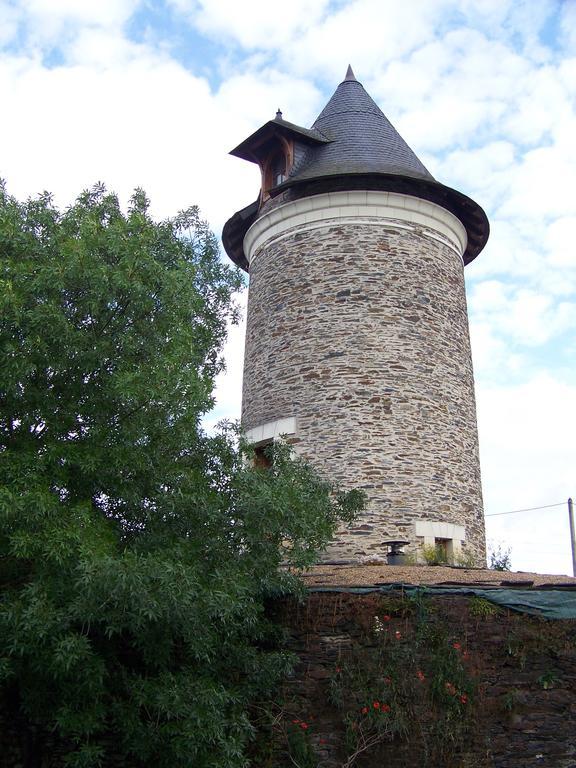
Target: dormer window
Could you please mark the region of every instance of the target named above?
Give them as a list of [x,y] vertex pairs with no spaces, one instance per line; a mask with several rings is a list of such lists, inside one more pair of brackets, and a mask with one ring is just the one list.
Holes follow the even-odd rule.
[[271,186],[277,186],[285,181],[287,176],[287,168],[286,157],[283,152],[278,152],[273,158],[271,162]]
[[[309,150],[317,149],[333,141],[315,129],[304,128],[284,120],[280,109],[273,120],[268,121],[232,151],[232,155],[257,164],[261,173],[261,190],[258,202],[258,209],[272,197],[277,195],[291,183],[293,174],[302,165],[296,161],[302,161]],[[242,249],[240,237],[238,248]],[[242,257],[243,265],[246,258]]]
[[267,200],[274,189],[280,185],[287,181],[289,172],[292,164],[293,148],[292,142],[287,141],[281,137],[270,150],[267,156],[261,166],[262,174],[262,201]]

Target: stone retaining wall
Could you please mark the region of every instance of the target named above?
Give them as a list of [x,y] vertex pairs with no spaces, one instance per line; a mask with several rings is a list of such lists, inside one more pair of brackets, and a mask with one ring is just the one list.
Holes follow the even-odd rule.
[[[423,768],[526,768],[533,765],[549,768],[573,768],[576,764],[576,639],[574,621],[547,621],[495,608],[476,598],[429,598],[428,619],[445,633],[448,652],[461,654],[475,689],[461,709],[464,722],[460,741],[450,742],[451,720],[444,721],[441,728],[421,702],[405,702],[414,711],[407,738],[392,738],[365,751],[354,764],[357,768]],[[303,603],[287,602],[274,610],[289,634],[289,648],[297,654],[300,662],[279,699],[281,706],[276,714],[276,723],[282,725],[282,719],[290,725],[295,718],[307,723],[306,737],[317,758],[316,768],[342,768],[351,750],[346,745],[343,715],[332,702],[334,681],[358,651],[370,662],[380,641],[374,633],[374,616],[384,619],[385,631],[403,650],[404,670],[397,670],[413,676],[413,691],[430,688],[435,667],[442,662],[425,646],[416,652],[418,608],[409,601],[377,595],[326,593],[309,595]],[[284,740],[277,740],[277,766],[291,765]],[[418,668],[411,669],[412,653],[416,653]],[[359,710],[356,716],[360,722],[363,716]]]

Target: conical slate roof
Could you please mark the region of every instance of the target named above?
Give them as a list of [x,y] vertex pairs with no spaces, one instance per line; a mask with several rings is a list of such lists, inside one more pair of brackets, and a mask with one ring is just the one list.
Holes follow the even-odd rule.
[[361,84],[357,81],[349,67],[346,78],[339,86],[314,123],[312,128],[332,141],[319,147],[312,147],[290,173],[290,180],[303,180],[343,174],[391,174],[432,181],[433,177],[402,138]]

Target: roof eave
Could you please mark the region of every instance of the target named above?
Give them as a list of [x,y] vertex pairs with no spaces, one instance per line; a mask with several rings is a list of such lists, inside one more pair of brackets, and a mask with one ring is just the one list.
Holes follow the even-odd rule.
[[465,264],[470,263],[482,250],[486,244],[490,230],[489,221],[482,207],[465,195],[436,181],[390,173],[345,173],[300,179],[296,178],[286,180],[269,192],[273,197],[292,188],[298,196],[320,194],[326,191],[348,191],[354,189],[367,189],[398,192],[434,202],[454,214],[461,222],[466,229],[468,242],[463,258]]
[[[394,174],[343,174],[336,176],[324,176],[313,179],[289,180],[271,190],[271,197],[289,189],[293,190],[296,197],[309,196],[324,193],[328,191],[350,191],[356,189],[362,189],[397,192],[428,200],[444,208],[452,213],[461,221],[467,232],[467,246],[463,256],[464,265],[469,264],[483,249],[488,239],[490,229],[487,217],[483,209],[474,200],[455,190],[439,183],[407,176],[401,176]],[[247,272],[249,267],[243,247],[244,236],[258,215],[259,198],[248,206],[234,214],[224,225],[222,236],[224,247],[231,260]]]
[[259,204],[259,196],[255,201],[234,214],[225,224],[222,231],[222,240],[224,248],[231,260],[244,271],[248,272],[249,265],[243,247],[244,236],[249,228],[255,220],[257,216]]
[[323,135],[318,131],[312,129],[304,128],[280,119],[274,119],[266,123],[258,129],[235,148],[228,153],[231,155],[255,163],[259,163],[258,148],[273,136],[277,134],[312,145],[319,145],[331,142],[331,140]]

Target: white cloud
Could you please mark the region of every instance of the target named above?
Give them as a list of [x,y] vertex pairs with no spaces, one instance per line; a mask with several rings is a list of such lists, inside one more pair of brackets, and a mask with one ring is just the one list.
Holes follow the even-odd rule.
[[243,0],[243,2],[231,2],[227,0],[170,0],[173,6],[186,15],[195,26],[204,33],[233,39],[246,48],[256,48],[271,49],[281,47],[306,28],[319,22],[330,0],[292,0],[289,8],[283,8],[267,0]]
[[[293,119],[297,110],[310,109],[319,96],[314,86],[273,73],[261,81],[255,76],[233,77],[214,94],[205,79],[196,77],[161,51],[134,44],[113,33],[85,29],[67,50],[68,66],[48,68],[35,57],[5,57],[0,60],[0,79],[4,112],[18,117],[0,123],[0,176],[7,180],[9,190],[19,198],[47,189],[54,192],[58,204],[67,205],[84,188],[100,180],[119,193],[125,202],[135,186],[143,186],[151,198],[156,215],[169,215],[196,202],[217,232],[235,211],[251,202],[258,193],[260,175],[257,167],[230,157],[227,153],[265,120],[274,116],[281,95],[286,116]],[[268,105],[268,114],[253,109],[255,104]]]
[[533,144],[540,141],[558,125],[560,120],[569,117],[572,109],[571,100],[571,95],[558,76],[558,69],[555,65],[538,68],[533,68],[529,78],[521,82],[513,102],[514,108],[508,112],[503,122],[502,131],[508,138],[527,144]]
[[21,0],[8,6],[5,2],[0,5],[0,43],[12,42],[19,29],[22,33],[23,45],[30,50],[39,48],[46,49],[57,46],[67,41],[74,40],[79,31],[87,27],[112,30],[120,30],[143,0],[98,0],[98,2],[81,2],[77,0]]
[[[186,174],[193,159],[207,176],[206,143],[213,147],[220,139],[218,129],[196,121],[195,105],[201,105],[208,121],[213,122],[214,107],[207,84],[173,63],[140,51],[131,51],[128,45],[109,38],[108,42],[123,53],[107,70],[84,62],[72,66],[47,69],[37,61],[5,58],[0,62],[0,79],[8,85],[3,98],[4,110],[19,117],[17,121],[4,121],[0,127],[0,145],[12,151],[0,154],[0,174],[6,178],[10,189],[19,196],[45,189],[52,189],[61,203],[68,203],[84,187],[101,179],[127,198],[135,185],[145,185],[152,196],[163,198],[161,209],[173,212],[175,204],[198,200],[203,184],[191,175],[175,178],[176,172]],[[187,157],[180,157],[195,122],[198,135]]]
[[223,352],[223,356],[226,361],[226,370],[217,376],[215,384],[216,407],[202,420],[206,430],[212,431],[221,420],[235,421],[240,420],[242,391],[242,378],[244,354],[245,321],[248,292],[244,291],[236,296],[236,301],[242,313],[241,321],[236,325],[229,324],[227,340]]
[[554,338],[576,327],[576,302],[554,300],[551,296],[534,290],[492,280],[477,283],[471,288],[469,303],[471,317],[473,322],[482,322],[490,325],[499,336],[505,336],[515,343],[527,346],[535,346],[542,345]]
[[54,22],[70,21],[82,24],[88,24],[102,26],[115,26],[124,23],[133,13],[140,0],[100,0],[96,3],[86,2],[78,2],[78,0],[21,0],[20,5],[30,17],[45,21],[49,20]]
[[12,41],[15,37],[17,33],[20,16],[19,10],[12,4],[6,0],[0,0],[0,46],[4,45]]
[[517,379],[519,374],[524,372],[527,364],[526,356],[512,350],[508,340],[498,335],[498,329],[489,321],[472,319],[470,326],[471,343],[475,380],[480,387],[485,380],[491,383],[495,380],[504,380]]
[[[537,216],[543,218],[570,215],[576,210],[576,199],[574,195],[574,180],[576,176],[576,154],[573,156],[557,145],[553,145],[532,150],[524,155],[520,164],[509,170],[511,177],[510,197],[501,207],[499,212],[501,216]],[[576,118],[572,123],[576,136]]]
[[562,267],[576,267],[576,245],[574,242],[574,234],[576,231],[576,215],[559,218],[548,227],[544,240],[544,245],[550,250],[550,263]]
[[506,330],[521,343],[528,345],[541,345],[576,326],[576,303],[568,302],[554,303],[551,297],[537,293],[528,289],[521,289],[516,295],[511,303],[508,315],[503,317],[507,325]]
[[310,115],[319,111],[322,104],[322,95],[312,82],[299,78],[292,77],[275,69],[268,69],[264,73],[252,72],[232,75],[223,82],[217,94],[218,101],[226,114],[234,116],[234,125],[238,143],[268,120],[273,119],[278,108],[282,110],[284,119],[298,124],[311,122]]
[[573,53],[576,48],[576,4],[573,2],[563,2],[561,5],[560,25],[562,36],[562,40],[567,51],[573,54]]
[[[466,270],[466,277],[471,284],[481,279],[506,275],[515,280],[526,280],[539,279],[545,265],[545,259],[537,245],[543,234],[543,224],[539,220],[519,219],[511,219],[507,220],[490,216],[490,207],[487,207],[490,223],[490,236],[486,248]],[[481,196],[476,196],[480,201],[484,202]]]
[[283,60],[298,72],[324,76],[336,82],[343,78],[348,63],[352,63],[356,75],[370,87],[383,66],[396,58],[405,56],[428,41],[443,11],[448,4],[447,0],[437,0],[433,3],[423,0],[413,0],[409,4],[392,0],[357,0],[342,5],[319,25],[311,26],[305,34],[293,40],[292,46],[281,53]]
[[519,87],[529,77],[533,64],[499,40],[487,37],[484,33],[464,26],[448,32],[421,46],[409,56],[392,62],[382,73],[375,85],[375,93],[383,102],[400,111],[390,116],[417,152],[428,151],[435,152],[449,148],[477,146],[479,142],[505,140],[505,136],[499,134],[499,126],[513,110]]
[[475,26],[479,26],[483,28],[487,26],[491,27],[497,34],[503,31],[504,24],[510,11],[513,0],[463,0],[458,5],[467,22]]
[[[558,77],[564,85],[569,93],[573,93],[576,88],[576,57],[571,57],[560,61],[557,70]],[[574,30],[575,38],[576,36],[576,25]],[[576,10],[576,3],[573,5]],[[576,50],[576,43],[574,47]],[[576,15],[576,11],[575,9],[575,17]]]
[[[481,457],[485,510],[488,515],[505,511],[562,502],[574,494],[573,447],[576,430],[576,386],[543,373],[515,387],[481,388],[477,394]],[[570,573],[570,548],[567,533],[567,515],[564,508],[487,518],[488,537],[507,540],[512,547],[514,568],[552,573]]]
[[150,56],[150,51],[140,47],[126,39],[121,31],[112,31],[99,27],[87,27],[79,28],[67,45],[65,51],[67,65],[72,66],[79,65],[97,70],[113,70],[133,64],[135,60],[148,58],[161,59],[161,55]]
[[474,286],[471,297],[469,301],[470,308],[472,312],[480,312],[490,314],[503,311],[508,306],[510,289],[507,285],[500,281],[494,280],[489,280],[479,283]]

